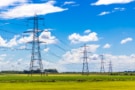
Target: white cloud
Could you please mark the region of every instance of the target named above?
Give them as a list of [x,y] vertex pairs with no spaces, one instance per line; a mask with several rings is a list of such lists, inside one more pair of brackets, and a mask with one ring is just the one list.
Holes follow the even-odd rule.
[[117,7],[113,9],[111,13],[117,12],[120,11],[125,11],[126,9],[127,8],[123,8]]
[[114,11],[124,11],[126,9],[124,8],[120,8],[116,7],[118,8],[114,8]]
[[1,54],[0,57],[0,62],[2,62],[5,58],[7,55],[8,54]]
[[86,34],[87,34],[91,32],[91,31],[92,30],[88,29],[83,32]]
[[65,1],[63,5],[62,6],[68,5],[73,6],[79,6],[79,4],[78,4],[74,1]]
[[31,42],[33,39],[33,35],[31,33],[30,35],[24,36],[20,38],[17,42],[20,44]]
[[49,48],[45,48],[44,51],[47,52],[51,49]]
[[[33,36],[34,35],[30,34],[29,35],[22,37],[18,35],[15,35],[12,39],[8,40],[4,40],[0,35],[0,47],[9,47],[7,48],[11,47],[10,48],[12,47],[19,46],[18,50],[19,49],[24,49],[27,47],[23,45],[27,43],[29,43],[33,41]],[[58,40],[57,39],[56,37],[51,35],[51,32],[47,31],[43,31],[40,35],[39,37],[39,41],[45,44],[56,44]]]
[[60,7],[54,6],[55,2],[56,1],[49,1],[46,3],[38,4],[34,3],[36,4],[30,3],[32,4],[27,3],[17,6],[16,7],[5,10],[2,11],[0,15],[2,19],[3,18],[7,19],[18,18],[29,17],[34,16],[35,12],[37,15],[45,15],[50,13],[61,12],[66,10],[68,9],[64,9]]
[[91,44],[93,45],[87,45],[87,48],[88,52],[93,52],[91,53],[96,52],[96,50],[101,46],[99,45]]
[[[83,58],[83,53],[81,53],[83,49],[81,48],[77,48],[79,49],[72,49],[70,53],[70,51],[66,52],[63,56],[63,59],[59,61],[55,61],[53,62],[45,60],[43,60],[43,63],[44,69],[54,68],[58,70],[59,71],[65,72],[68,71],[80,71],[81,73],[82,67]],[[105,71],[107,72],[108,70],[110,59],[112,63],[112,68],[114,72],[125,71],[134,71],[135,55],[135,54],[127,55],[116,55],[108,54],[104,54],[104,60],[105,64],[104,62]],[[30,60],[28,60],[24,58],[19,58],[15,60],[11,57],[12,59],[7,60],[7,58],[10,56],[6,54],[1,54],[0,57],[0,66],[1,66],[0,70],[21,70],[19,71],[28,70],[29,68],[29,66]],[[98,54],[88,54],[88,58],[89,68],[90,72],[93,71],[99,72],[100,70],[101,60]],[[94,51],[98,50],[97,49],[96,47]],[[73,67],[75,68],[70,68]],[[99,46],[98,44],[97,46]],[[89,53],[89,50],[88,51]],[[80,67],[77,67],[78,66]]]
[[16,35],[12,38],[14,39],[12,39],[8,42],[7,43],[7,47],[11,47],[16,46],[18,45],[17,38],[21,36]]
[[6,46],[6,44],[7,40],[4,40],[0,35],[0,46],[2,47]]
[[[135,57],[135,55],[133,56],[133,54],[128,56],[126,55],[119,55],[115,56],[117,55],[108,54],[104,54],[104,63],[105,71],[108,72],[109,68],[109,63],[111,60],[112,64],[112,68],[114,72],[125,71],[131,70],[132,72],[134,69],[134,65],[135,61],[134,58],[131,57],[134,57]],[[70,52],[68,52],[63,56],[64,60],[61,60],[61,63],[66,65],[66,64],[70,65],[71,63],[71,65],[75,64],[76,66],[75,67],[81,72],[83,59],[82,60],[83,54],[79,52],[81,51],[76,49],[71,52],[73,52],[75,53],[70,54]],[[90,57],[90,54],[88,60],[89,66],[89,70],[93,72],[93,71],[95,72],[99,72],[100,70],[101,63],[101,59],[98,54],[95,54],[91,55]],[[80,68],[78,68],[76,67],[77,65],[81,65]]]
[[[39,41],[46,44],[53,44],[57,43],[58,40],[57,39],[54,35],[53,37],[50,31],[49,30],[51,29],[46,29],[48,30],[45,30],[41,33],[39,37]],[[31,34],[26,36],[25,36],[19,39],[17,42],[20,44],[31,42],[33,39],[33,35]]]
[[[27,61],[23,59],[19,59],[15,61],[12,60],[14,59],[8,60],[5,59],[9,56],[6,57],[0,62],[1,68],[0,70],[2,71],[9,70],[17,70],[21,71],[29,69],[28,68],[29,67],[28,64],[29,66],[29,61]],[[27,67],[27,69],[25,68]]]
[[60,72],[62,72],[66,71],[66,69],[63,64],[62,64],[58,62],[52,62],[48,60],[43,60],[43,63],[44,67],[43,65],[44,69],[56,69]]
[[12,38],[12,39],[8,41],[3,39],[0,35],[0,46],[3,47],[12,47],[18,45],[17,38],[20,36],[16,35]]
[[127,38],[126,38],[120,41],[122,42],[119,43],[123,44],[127,44],[125,43],[132,41],[133,39],[129,37]]
[[21,45],[18,49],[22,50],[27,48],[24,44],[22,47]]
[[[63,55],[63,59],[59,62],[63,64],[76,63],[76,64],[79,64],[82,63],[83,51],[84,51],[84,47],[80,47],[81,48],[73,49],[71,51],[68,51]],[[88,58],[90,58],[91,53],[93,53],[96,52],[96,50],[99,48],[99,45],[92,44],[92,45],[87,45]],[[90,53],[90,52],[92,52]]]
[[0,9],[4,7],[15,5],[18,3],[19,4],[23,4],[27,2],[29,0],[0,0],[1,4],[0,2]]
[[97,15],[101,16],[113,13],[120,11],[125,11],[127,9],[125,8],[119,8],[121,7],[117,8],[119,7],[115,8],[111,11],[104,11]]
[[77,3],[73,1],[66,1],[65,0],[64,5],[71,5]]
[[6,57],[8,55],[6,54],[1,54],[0,57]]
[[90,4],[93,5],[104,5],[117,4],[124,4],[129,3],[135,1],[133,0],[98,0],[97,2]]
[[[125,71],[132,70],[130,71],[134,70],[134,65],[135,61],[134,58],[132,58],[130,57],[134,55],[132,54],[128,56],[126,55],[119,55],[117,56],[109,54],[105,54],[105,58],[106,58],[105,62],[110,62],[108,61],[111,60],[112,62],[113,70],[116,71]],[[109,63],[107,63],[107,64],[108,64]]]
[[104,45],[103,48],[110,48],[111,46],[111,45],[107,43],[107,44]]
[[39,38],[41,42],[45,42],[47,44],[54,44],[58,42],[56,41],[58,41],[56,37],[51,35],[51,32],[47,31],[45,31],[41,33],[39,37]]
[[100,13],[99,16],[101,16],[106,15],[111,13],[108,11],[104,11]]
[[74,34],[69,35],[68,39],[72,42],[71,43],[75,44],[78,43],[86,42],[97,41],[99,40],[96,32],[91,32],[87,35],[85,35],[81,36],[81,35],[77,33],[72,33]]

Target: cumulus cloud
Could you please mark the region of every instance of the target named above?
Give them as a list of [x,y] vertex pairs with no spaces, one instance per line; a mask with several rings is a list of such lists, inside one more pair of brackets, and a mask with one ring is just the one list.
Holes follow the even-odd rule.
[[[1,65],[0,71],[11,70],[17,70],[21,71],[25,70],[29,70],[30,65],[29,67],[30,59],[27,58],[26,60],[27,54],[25,57],[16,59],[14,58],[13,57],[13,56],[8,55],[6,54],[0,54],[0,67]],[[53,62],[45,60],[42,60],[44,70],[45,69],[57,69],[59,71],[66,71],[65,67],[61,64],[57,62]],[[10,56],[10,58],[10,59],[6,59],[9,58],[9,57]]]
[[[105,71],[108,72],[109,68],[109,63],[111,60],[112,64],[112,68],[114,72],[125,71],[130,71],[128,70],[133,71],[134,69],[134,65],[135,61],[134,59],[135,55],[132,55],[134,54],[128,56],[126,55],[116,55],[108,54],[104,54],[104,63]],[[83,56],[81,52],[80,54],[78,50],[73,50],[78,53],[73,53],[73,57],[70,53],[71,52],[67,52],[64,57],[66,59],[60,62],[63,64],[74,64],[74,62],[77,67],[78,63],[80,65],[82,65],[83,59],[80,57],[84,57]],[[89,66],[89,70],[93,72],[100,72],[101,58],[100,59],[99,54],[95,54],[91,55],[90,57],[90,54],[88,60]],[[77,69],[81,70],[81,66],[80,68]]]
[[8,54],[1,54],[0,57],[0,62],[2,62],[5,58],[7,55]]
[[[65,72],[68,71],[72,71],[76,70],[80,72],[81,72],[82,68],[83,57],[83,53],[82,53],[83,48],[79,47],[81,48],[73,49],[70,51],[66,52],[63,56],[62,60],[53,62],[45,60],[43,60],[43,63],[44,69],[54,68],[58,70],[59,71]],[[111,60],[112,64],[112,68],[114,72],[127,71],[134,71],[135,55],[135,54],[127,55],[116,55],[108,54],[104,54],[104,65],[106,73],[109,69],[108,66],[109,68],[109,63]],[[7,58],[8,57],[10,56],[6,54],[1,54],[0,57],[0,64],[2,68],[0,68],[0,70],[18,70],[22,71],[24,70],[28,70],[30,61],[26,59],[22,58],[21,58],[14,60],[13,60],[12,56],[8,61]],[[100,71],[101,59],[99,56],[99,54],[88,54],[88,58],[89,68],[90,72],[98,72]],[[95,48],[95,50],[93,51],[95,51],[99,48]],[[75,68],[70,68],[73,67]],[[89,53],[89,50],[88,51]]]
[[[50,31],[48,29],[46,30],[45,30],[42,32],[41,33],[39,36],[39,41],[42,43],[50,44],[54,44],[58,42],[56,41],[58,41],[56,37],[52,35]],[[31,34],[26,36],[25,36],[22,38],[21,38],[17,41],[19,44],[31,42],[33,41],[33,35]]]
[[104,45],[103,48],[110,48],[111,46],[111,45],[107,43],[107,44]]
[[18,42],[17,44],[17,38],[20,36],[16,35],[12,38],[12,39],[8,41],[9,40],[4,40],[0,35],[0,46],[3,47],[10,47],[17,46]]
[[101,16],[106,15],[111,13],[108,11],[104,11],[100,13],[99,16]]
[[71,5],[77,3],[73,1],[66,1],[65,0],[64,5]]
[[[129,55],[130,56],[124,55],[117,55],[117,56],[109,54],[105,54],[105,58],[106,58],[105,62],[107,62],[107,65],[110,59],[112,62],[113,70],[116,71],[125,71],[132,70],[130,71],[134,70],[134,65],[135,61],[134,58],[130,58],[133,57],[133,54]],[[106,66],[106,68],[107,68],[107,67]]]
[[20,44],[31,42],[33,38],[33,35],[31,33],[30,35],[24,36],[19,38],[19,40],[17,42]]
[[86,34],[87,34],[91,32],[91,31],[92,30],[88,29],[83,32]]
[[92,52],[92,53],[96,52],[96,50],[101,46],[99,45],[91,44],[93,45],[87,45],[87,48],[88,52]]
[[27,61],[23,59],[17,59],[16,61],[12,60],[14,59],[8,60],[5,59],[9,56],[5,57],[3,61],[0,62],[1,67],[3,68],[0,69],[1,71],[10,70],[18,70],[19,71],[28,70],[29,66],[29,61]]
[[135,1],[133,0],[98,0],[97,2],[90,4],[93,5],[104,5],[117,4],[124,4],[129,3]]
[[11,6],[13,6],[17,4],[18,3],[19,4],[23,4],[27,2],[29,0],[0,0],[1,4],[0,2],[0,9],[4,7]]
[[[109,64],[111,60],[112,64],[112,68],[114,72],[117,71],[115,72],[120,71],[126,71],[130,70],[132,71],[134,70],[134,66],[135,60],[134,61],[135,55],[135,54],[132,54],[128,56],[129,55],[116,55],[108,54],[104,54],[104,63],[105,71],[107,72],[109,69]],[[83,48],[79,48],[77,49],[73,49],[70,51],[66,52],[63,56],[63,60],[61,60],[58,62],[64,65],[76,65],[75,67],[73,68],[75,69],[77,68],[79,71],[80,70],[82,69],[81,66],[79,67],[81,68],[78,68],[77,67],[78,64],[79,65],[82,65],[83,60],[82,56],[83,58],[83,53],[82,53],[80,52],[84,49]],[[94,51],[92,54],[88,54],[88,60],[90,72],[91,71],[99,72],[100,71],[101,59],[99,54],[94,54]],[[99,46],[96,49],[95,47],[95,51],[97,50]],[[89,53],[89,50],[88,51]],[[68,68],[67,69],[68,71]]]
[[[72,51],[67,51],[63,56],[63,60],[59,61],[64,64],[72,63],[76,63],[77,64],[82,63],[82,59],[83,55],[84,47],[80,47],[80,48],[70,50]],[[88,58],[90,58],[91,53],[97,52],[96,51],[99,47],[99,45],[91,44],[93,45],[85,45],[87,46]]]
[[[40,4],[36,3],[28,3],[22,4],[18,6],[16,6],[12,8],[8,8],[8,10],[6,7],[6,10],[2,10],[0,16],[2,18],[8,19],[17,18],[30,17],[34,15],[36,13],[38,15],[43,15],[51,13],[60,12],[67,10],[68,9],[66,9],[56,6],[53,5],[57,2],[55,1],[48,1],[48,2]],[[18,0],[13,1],[16,3],[17,3]]]
[[45,42],[47,44],[54,44],[58,42],[56,41],[58,41],[56,37],[51,35],[51,32],[47,31],[45,31],[41,33],[39,37],[39,38],[41,42]]
[[18,45],[17,38],[21,36],[16,35],[12,38],[14,39],[11,39],[8,43],[7,41],[7,46],[10,47],[17,46]]
[[[19,49],[23,49],[27,47],[24,46],[24,44],[29,43],[33,41],[33,35],[31,34],[28,35],[23,37],[19,35],[15,35],[12,39],[8,40],[6,40],[0,36],[0,47],[11,47],[9,48],[17,46],[21,45],[23,45],[19,47]],[[43,31],[40,35],[39,37],[39,41],[46,44],[56,44],[58,40],[57,39],[56,37],[52,35],[50,31]]]
[[3,47],[7,45],[7,43],[6,45],[7,40],[4,40],[0,35],[0,46]]
[[80,43],[85,42],[83,43],[94,41],[98,41],[99,39],[96,32],[91,32],[86,35],[81,35],[77,33],[72,33],[74,34],[69,35],[68,39],[72,42],[70,43],[77,44],[75,43]]
[[133,41],[133,39],[129,37],[127,38],[126,38],[120,41],[122,42],[119,43],[123,44],[127,44],[125,43]]
[[50,48],[45,48],[44,51],[47,52],[48,52]]
[[98,16],[101,16],[113,13],[120,11],[125,11],[126,9],[127,8],[123,8],[117,7],[115,8],[111,11],[104,11],[98,14]]
[[126,9],[124,8],[116,7],[115,9],[114,7],[114,12],[117,11],[124,11]]

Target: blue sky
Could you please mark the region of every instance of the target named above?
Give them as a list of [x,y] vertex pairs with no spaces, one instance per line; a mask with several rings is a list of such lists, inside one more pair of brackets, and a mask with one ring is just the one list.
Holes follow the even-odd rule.
[[[108,72],[108,64],[111,59],[113,66],[113,70],[118,71],[135,70],[135,41],[134,43],[135,37],[135,24],[134,26],[135,20],[135,0],[87,0],[83,1],[79,0],[7,0],[1,1],[0,8],[1,13],[0,14],[0,44],[1,48],[0,55],[0,60],[1,70],[9,70],[14,69],[21,70],[28,69],[30,61],[31,51],[22,49],[29,48],[32,46],[26,43],[32,40],[32,35],[23,36],[23,32],[32,29],[32,21],[27,20],[32,17],[36,14],[41,17],[45,19],[39,23],[39,30],[49,31],[47,32],[42,32],[40,36],[41,41],[47,42],[47,45],[43,44],[41,46],[41,50],[44,68],[55,68],[61,71],[81,71],[82,67],[82,52],[84,48],[80,47],[87,43],[88,48],[88,52],[92,52],[92,55],[89,55],[89,67],[90,71],[100,71],[100,60],[99,55],[104,53],[105,59],[105,67]],[[97,60],[93,60],[94,57]]]

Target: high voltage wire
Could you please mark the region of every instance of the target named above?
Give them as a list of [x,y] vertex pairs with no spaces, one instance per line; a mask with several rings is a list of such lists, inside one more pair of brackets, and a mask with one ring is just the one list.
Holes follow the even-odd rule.
[[[57,44],[51,44],[54,46],[61,50],[61,51],[66,52],[67,52],[67,50],[59,45]],[[53,52],[51,52],[49,51],[50,54],[58,58],[62,58],[61,57]],[[49,32],[48,30],[44,30],[45,32]],[[62,40],[59,39],[59,41],[63,42],[62,41]],[[53,33],[51,32],[53,35],[55,34]],[[43,31],[42,30],[42,32],[43,32]],[[55,36],[56,36],[57,35],[55,35]],[[48,37],[47,36],[47,38],[48,38]]]
[[10,31],[4,29],[0,29],[0,31],[6,32],[11,34],[16,35],[18,33]]
[[[69,45],[60,38],[59,37],[59,41],[63,44],[69,48],[71,48]],[[55,33],[51,32],[53,34],[56,36],[57,36]]]
[[[66,53],[68,50],[57,44],[53,44],[54,46],[58,48],[62,51]],[[62,40],[63,39],[58,38],[58,39],[60,42],[61,43],[70,49],[71,48],[67,43]],[[51,33],[57,37],[55,33],[53,32],[51,32]],[[70,53],[72,54],[71,50]],[[56,55],[55,55],[56,57],[58,56]]]
[[[0,21],[0,22],[4,22],[2,23],[3,25],[2,26],[10,24],[14,25],[18,25],[22,26],[22,25],[26,27],[28,25],[18,23],[10,22]],[[7,23],[9,24],[6,24]]]
[[65,52],[66,52],[66,50],[60,46],[56,44],[54,44],[55,46]]
[[50,54],[60,59],[61,59],[61,56],[59,56],[51,51],[49,51]]

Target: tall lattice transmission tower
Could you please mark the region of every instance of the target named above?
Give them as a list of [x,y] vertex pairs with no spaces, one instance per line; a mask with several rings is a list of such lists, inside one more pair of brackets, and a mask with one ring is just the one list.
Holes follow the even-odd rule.
[[83,53],[83,62],[82,75],[89,75],[89,71],[88,62],[88,56],[87,47],[85,43],[83,47],[84,48]]
[[39,25],[39,20],[43,20],[43,18],[39,18],[36,14],[34,17],[29,19],[30,20],[34,21],[33,22],[33,30],[24,32],[27,33],[32,33],[32,41],[28,42],[32,44],[31,60],[30,63],[30,72],[32,76],[34,70],[38,70],[41,74],[42,76],[43,70],[43,65],[41,56],[40,47],[40,43],[43,43],[39,40],[39,36],[42,31],[41,30],[40,31],[38,27]]
[[100,73],[105,73],[104,62],[104,55],[102,55],[104,54],[100,55],[101,61]]
[[112,73],[113,69],[112,71],[112,63],[110,59],[109,66],[109,71],[107,72]]

